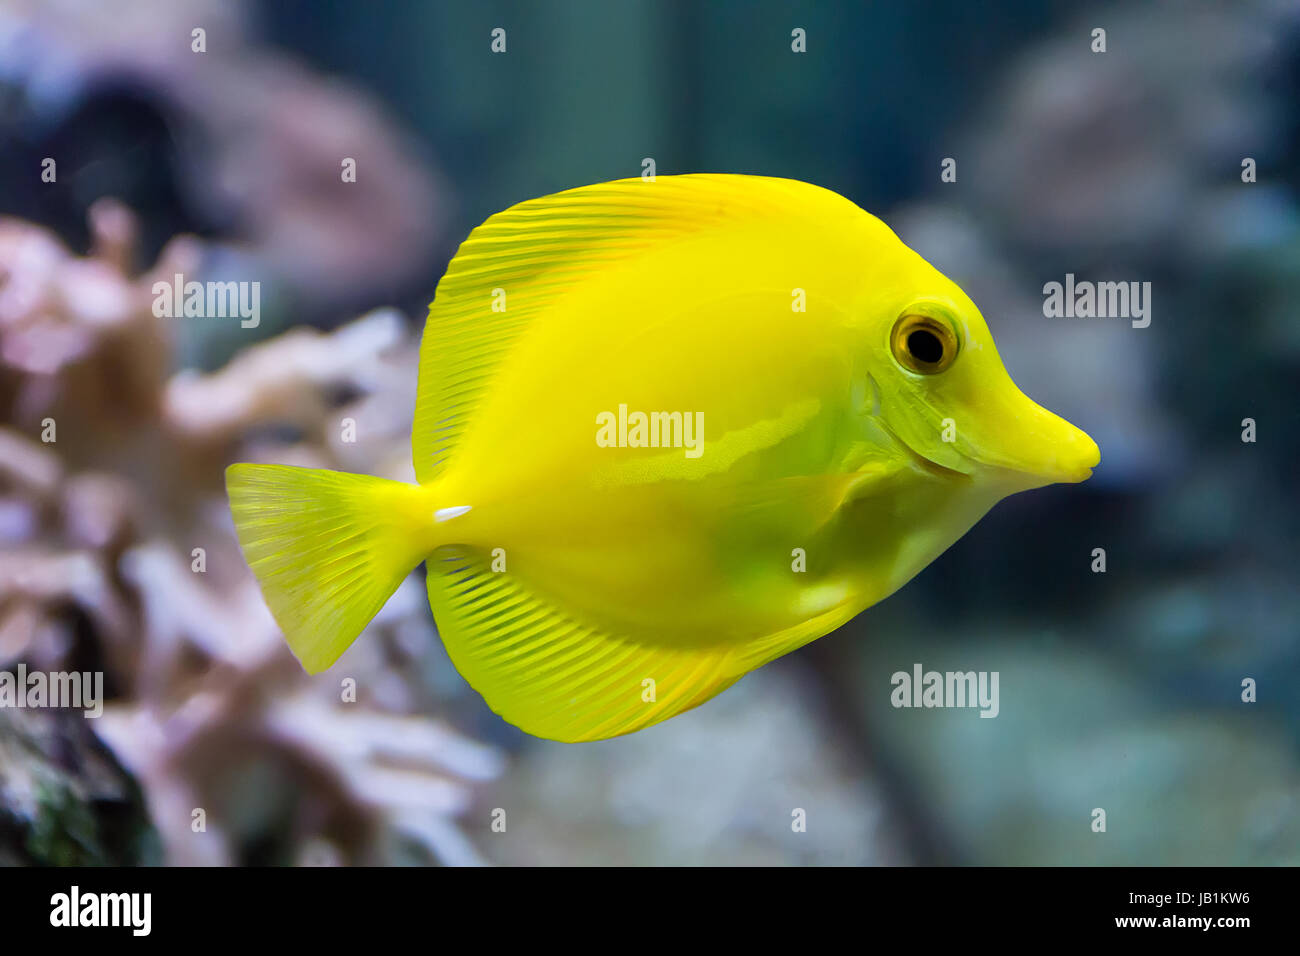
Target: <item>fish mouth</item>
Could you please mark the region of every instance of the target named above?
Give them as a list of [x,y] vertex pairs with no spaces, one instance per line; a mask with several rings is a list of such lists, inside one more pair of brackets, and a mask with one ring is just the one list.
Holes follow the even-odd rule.
[[1002,435],[998,444],[975,458],[988,472],[1021,486],[1038,487],[1059,483],[1075,484],[1088,480],[1100,462],[1100,452],[1095,440],[1074,425],[1026,399],[1017,421],[1017,428]]

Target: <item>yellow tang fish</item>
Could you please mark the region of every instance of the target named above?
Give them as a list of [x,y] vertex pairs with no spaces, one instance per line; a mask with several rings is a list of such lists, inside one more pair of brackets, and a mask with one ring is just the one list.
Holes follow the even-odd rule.
[[309,673],[329,668],[417,564],[426,560],[428,600],[454,666],[499,715],[531,734],[566,742],[628,734],[702,704],[748,672],[834,629],[901,587],[1008,494],[1053,483],[1083,481],[1100,457],[1088,435],[1028,399],[1008,377],[980,311],[959,288],[901,242],[885,224],[834,192],[791,180],[738,175],[686,175],[600,183],[525,202],[492,216],[464,241],[436,290],[423,337],[412,441],[417,484],[293,467],[236,463],[226,473],[232,512],[244,554],[292,650]]

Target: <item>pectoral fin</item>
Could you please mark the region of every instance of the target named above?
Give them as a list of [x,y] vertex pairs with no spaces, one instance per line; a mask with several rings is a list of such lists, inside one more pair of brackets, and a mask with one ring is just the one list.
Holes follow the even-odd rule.
[[799,476],[750,482],[740,485],[723,508],[738,519],[742,519],[752,526],[772,526],[798,528],[814,533],[832,519],[844,505],[858,498],[870,495],[885,481],[900,472],[903,464],[894,458],[864,465],[860,470],[843,474]]

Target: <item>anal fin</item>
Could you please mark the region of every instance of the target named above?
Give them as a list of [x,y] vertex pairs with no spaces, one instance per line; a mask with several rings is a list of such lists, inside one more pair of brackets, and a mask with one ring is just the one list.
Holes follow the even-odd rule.
[[535,736],[566,742],[598,740],[634,732],[702,704],[735,682],[745,672],[736,668],[733,647],[649,643],[589,626],[535,592],[511,573],[491,571],[483,557],[466,548],[442,548],[428,563],[428,595],[442,639],[456,668],[502,718]]

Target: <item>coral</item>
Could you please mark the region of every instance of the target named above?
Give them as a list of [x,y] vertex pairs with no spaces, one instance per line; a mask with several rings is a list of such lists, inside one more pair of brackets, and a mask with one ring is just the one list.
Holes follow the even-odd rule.
[[[433,717],[410,714],[421,689],[399,635],[415,630],[426,643],[436,641],[427,609],[411,582],[371,626],[370,642],[345,657],[338,682],[308,679],[288,653],[237,550],[219,476],[234,460],[268,460],[409,475],[409,395],[393,382],[412,380],[416,346],[400,314],[377,311],[328,334],[302,328],[250,347],[213,374],[171,371],[178,322],[153,315],[152,282],[189,268],[204,251],[196,239],[176,238],[144,275],[130,274],[136,225],[129,211],[113,201],[92,207],[92,255],[75,257],[46,231],[16,220],[0,220],[0,541],[0,668],[22,662],[34,670],[103,670],[108,701],[103,717],[85,722],[116,759],[117,767],[86,732],[68,736],[80,763],[107,764],[106,778],[123,794],[138,780],[165,862],[384,862],[397,852],[457,864],[480,860],[454,821],[471,806],[476,786],[502,771],[500,753],[461,736]],[[140,842],[104,841],[85,785],[31,748],[11,743],[0,757],[0,794],[46,794],[3,802],[35,860],[133,862],[148,858]],[[86,832],[80,851],[45,837]]]

